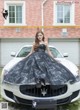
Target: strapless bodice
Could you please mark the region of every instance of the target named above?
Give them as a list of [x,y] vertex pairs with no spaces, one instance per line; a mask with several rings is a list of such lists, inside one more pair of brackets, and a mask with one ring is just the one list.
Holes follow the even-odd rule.
[[46,45],[44,44],[39,44],[39,45],[36,51],[45,51],[46,49]]

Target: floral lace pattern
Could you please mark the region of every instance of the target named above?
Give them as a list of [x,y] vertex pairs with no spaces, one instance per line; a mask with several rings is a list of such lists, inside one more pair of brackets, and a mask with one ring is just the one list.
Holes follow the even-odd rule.
[[46,48],[47,47],[43,44],[40,44],[37,50],[29,56],[17,63],[4,77],[4,82],[15,84],[23,84],[36,83],[38,79],[42,78],[43,80],[44,78],[45,82],[47,82],[51,84],[52,85],[60,85],[65,83],[70,80],[74,81],[76,80],[73,74],[65,67],[61,64],[51,57],[45,52]]

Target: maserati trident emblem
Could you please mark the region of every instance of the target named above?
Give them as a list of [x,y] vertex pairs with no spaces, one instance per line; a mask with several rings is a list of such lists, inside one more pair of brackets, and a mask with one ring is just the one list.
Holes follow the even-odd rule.
[[41,93],[44,97],[47,93],[47,89],[43,88],[42,90],[41,88]]

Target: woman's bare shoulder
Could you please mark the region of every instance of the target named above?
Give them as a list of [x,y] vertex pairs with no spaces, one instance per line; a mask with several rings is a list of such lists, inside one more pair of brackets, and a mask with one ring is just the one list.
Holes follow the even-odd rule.
[[46,40],[44,43],[47,47],[48,43]]

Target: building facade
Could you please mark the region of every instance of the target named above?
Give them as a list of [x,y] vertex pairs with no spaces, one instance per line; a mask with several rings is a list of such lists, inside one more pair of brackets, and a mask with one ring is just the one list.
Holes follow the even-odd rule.
[[[26,44],[32,44],[33,40],[34,42],[35,35],[38,29],[38,28],[44,32],[46,40],[48,40],[49,44],[56,46],[62,53],[67,52],[68,52],[70,56],[69,57],[68,59],[74,62],[75,64],[80,65],[80,60],[79,62],[80,53],[79,55],[80,49],[80,0],[0,0],[0,41],[0,61],[0,66],[4,66],[8,61],[12,59],[10,56],[10,52],[13,51],[18,51],[20,47]],[[7,14],[4,19],[3,15],[3,9],[8,11],[8,16]]]

